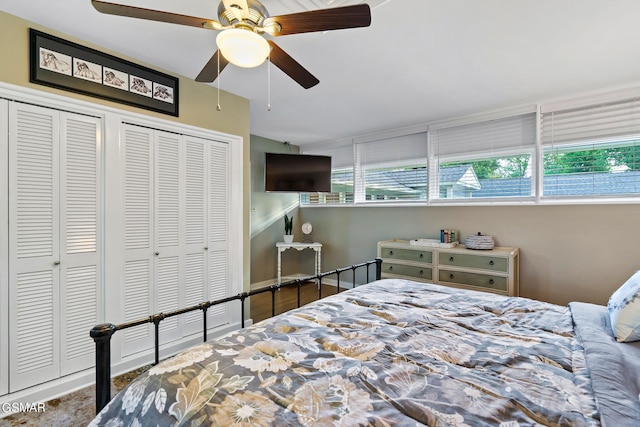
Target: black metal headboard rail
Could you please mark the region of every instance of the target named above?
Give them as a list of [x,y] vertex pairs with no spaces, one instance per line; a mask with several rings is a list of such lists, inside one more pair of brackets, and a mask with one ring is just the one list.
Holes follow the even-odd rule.
[[228,297],[212,301],[208,301],[185,308],[163,313],[154,314],[150,316],[116,325],[109,323],[100,324],[93,327],[89,333],[95,342],[96,364],[96,413],[100,412],[111,399],[110,391],[111,373],[111,338],[115,332],[149,323],[154,323],[155,357],[155,364],[159,363],[159,324],[165,319],[198,310],[203,311],[203,340],[207,342],[207,311],[210,307],[237,300],[241,302],[241,327],[245,328],[245,306],[244,301],[249,297],[267,292],[272,292],[271,304],[272,310],[272,316],[275,316],[275,294],[279,289],[293,286],[297,286],[297,307],[301,305],[300,295],[301,287],[305,282],[318,281],[318,299],[322,298],[322,279],[328,276],[336,275],[337,287],[337,292],[340,293],[340,275],[345,272],[352,271],[352,281],[354,288],[356,284],[356,270],[364,267],[366,271],[366,283],[370,282],[370,276],[369,267],[375,264],[375,280],[379,280],[381,276],[381,270],[382,258],[376,259],[314,275],[292,280]]

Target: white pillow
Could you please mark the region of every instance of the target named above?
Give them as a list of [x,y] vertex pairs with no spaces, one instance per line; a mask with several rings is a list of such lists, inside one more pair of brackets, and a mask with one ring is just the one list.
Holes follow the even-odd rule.
[[618,342],[624,342],[640,341],[640,270],[633,275],[619,288],[613,293],[608,302],[607,306],[610,317],[612,330]]

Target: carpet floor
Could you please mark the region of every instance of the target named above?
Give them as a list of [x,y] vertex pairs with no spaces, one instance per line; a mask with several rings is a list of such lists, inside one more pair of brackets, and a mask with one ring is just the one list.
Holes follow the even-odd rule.
[[[29,412],[17,413],[0,419],[0,426],[5,427],[23,426],[72,427],[87,426],[95,416],[95,386],[90,386],[58,398],[45,402],[44,412]],[[113,396],[142,373],[147,370],[151,366],[146,366],[113,378],[111,388],[111,395]]]

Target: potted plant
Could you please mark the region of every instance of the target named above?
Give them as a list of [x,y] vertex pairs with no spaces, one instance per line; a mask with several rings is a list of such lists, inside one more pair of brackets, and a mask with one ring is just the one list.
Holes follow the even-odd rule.
[[284,220],[285,224],[284,231],[285,231],[284,238],[284,242],[287,243],[292,243],[293,239],[293,217],[289,217],[285,213]]

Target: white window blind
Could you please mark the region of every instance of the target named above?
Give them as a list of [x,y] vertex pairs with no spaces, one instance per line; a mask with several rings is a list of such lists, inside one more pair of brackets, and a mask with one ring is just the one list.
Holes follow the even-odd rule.
[[536,116],[534,112],[454,126],[436,125],[429,128],[433,164],[437,166],[437,174],[434,170],[431,189],[431,197],[443,199],[458,198],[532,197],[532,176],[533,156],[536,138]]
[[543,147],[543,183],[542,196],[549,197],[640,196],[640,98],[630,98],[565,109],[542,111],[541,132],[541,140]]
[[451,127],[438,128],[437,126],[430,127],[430,139],[435,155],[441,157],[461,156],[465,154],[492,153],[526,147],[533,147],[535,143],[535,113],[525,114]]
[[548,111],[542,110],[542,117],[541,140],[543,145],[605,140],[611,140],[621,136],[640,135],[640,98],[633,98],[624,100],[557,111]]
[[354,145],[350,144],[316,150],[303,151],[303,154],[325,155],[331,157],[332,171],[331,184],[333,190],[329,193],[302,193],[300,200],[302,204],[339,204],[352,203],[354,191],[353,173],[354,161]]
[[356,160],[357,180],[356,201],[394,201],[426,200],[427,188],[427,134],[423,132],[356,144]]

